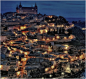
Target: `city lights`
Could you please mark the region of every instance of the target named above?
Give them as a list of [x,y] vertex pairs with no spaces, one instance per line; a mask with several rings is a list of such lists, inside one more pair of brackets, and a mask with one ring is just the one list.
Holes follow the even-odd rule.
[[52,69],[54,69],[54,66],[51,66]]
[[47,72],[49,69],[50,68],[45,68],[45,72]]
[[21,75],[20,74],[20,72],[17,72],[17,76]]
[[61,37],[57,36],[55,37],[58,39]]
[[0,70],[2,70],[3,66],[4,65],[0,65]]
[[[82,73],[84,73],[85,69],[85,39],[84,32],[85,28],[82,28],[78,27],[78,23],[80,25],[84,25],[84,22],[76,22],[74,21],[70,23],[61,15],[57,16],[58,15],[51,15],[40,13],[38,13],[38,3],[33,6],[29,7],[23,7],[23,3],[19,2],[21,3],[17,6],[16,7],[16,12],[13,12],[1,13],[1,46],[0,44],[1,52],[1,63],[0,67],[1,73],[1,79],[4,78],[47,78],[71,78],[71,77],[75,78],[79,78]],[[52,1],[51,5],[53,3]]]

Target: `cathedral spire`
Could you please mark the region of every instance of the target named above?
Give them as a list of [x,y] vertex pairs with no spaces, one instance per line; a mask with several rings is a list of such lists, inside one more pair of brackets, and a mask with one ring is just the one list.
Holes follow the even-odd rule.
[[21,6],[21,1],[20,4]]
[[35,2],[35,7],[37,7],[37,4]]
[[18,4],[16,8],[17,10],[18,8]]
[[20,3],[19,7],[22,7],[21,2]]

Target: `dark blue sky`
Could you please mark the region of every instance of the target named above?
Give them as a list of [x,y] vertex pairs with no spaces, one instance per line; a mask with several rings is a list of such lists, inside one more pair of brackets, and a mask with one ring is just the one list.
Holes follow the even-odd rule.
[[[35,3],[36,2],[36,3],[38,6],[38,13],[41,12],[39,13],[50,15],[60,15],[66,18],[85,18],[85,2],[83,1],[25,1],[21,1],[22,6],[25,7],[29,7],[34,5]],[[1,13],[10,12],[8,11],[15,12],[16,10],[17,3],[18,4],[20,4],[20,1],[1,1]]]

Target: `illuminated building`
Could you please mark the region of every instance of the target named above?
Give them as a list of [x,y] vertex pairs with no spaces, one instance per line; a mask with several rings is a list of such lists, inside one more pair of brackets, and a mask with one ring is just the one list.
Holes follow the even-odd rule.
[[37,7],[36,2],[34,7],[22,7],[21,2],[19,6],[17,4],[16,11],[18,13],[28,13],[33,14],[37,14]]

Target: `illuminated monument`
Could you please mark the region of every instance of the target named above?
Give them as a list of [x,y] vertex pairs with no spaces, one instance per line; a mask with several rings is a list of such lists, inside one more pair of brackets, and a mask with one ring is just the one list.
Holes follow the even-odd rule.
[[19,7],[17,4],[16,11],[18,13],[28,13],[33,14],[37,14],[37,7],[36,2],[34,7],[22,7],[21,2],[20,3]]

